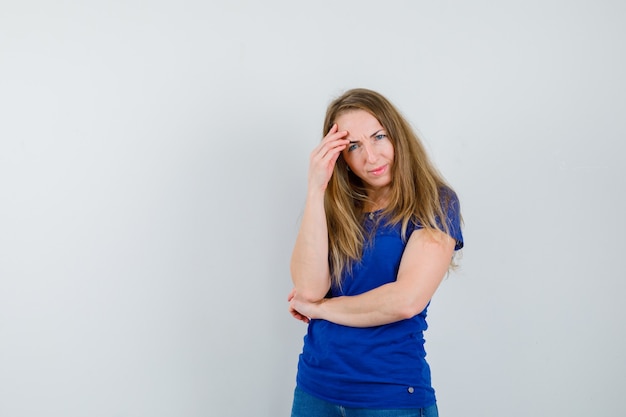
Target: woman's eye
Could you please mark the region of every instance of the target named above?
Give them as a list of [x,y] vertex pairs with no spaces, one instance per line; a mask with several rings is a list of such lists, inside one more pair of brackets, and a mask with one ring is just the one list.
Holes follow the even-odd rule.
[[347,149],[349,152],[357,149],[358,147],[358,143],[350,143]]
[[380,135],[376,135],[375,138],[377,140],[381,140],[387,137],[386,136],[385,134],[378,134]]

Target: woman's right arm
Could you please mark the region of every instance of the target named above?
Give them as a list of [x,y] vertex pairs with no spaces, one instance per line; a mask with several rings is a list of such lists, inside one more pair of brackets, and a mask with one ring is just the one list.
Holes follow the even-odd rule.
[[345,139],[348,133],[344,131],[339,132],[336,124],[330,131],[310,155],[307,196],[302,220],[291,258],[290,269],[296,297],[312,302],[322,300],[330,289],[330,276],[328,260],[328,231],[324,203],[324,194],[337,159],[349,141]]
[[300,228],[293,250],[290,266],[292,279],[297,295],[306,301],[317,301],[324,298],[330,287],[330,278],[328,258],[328,236],[323,197],[323,192],[309,190]]

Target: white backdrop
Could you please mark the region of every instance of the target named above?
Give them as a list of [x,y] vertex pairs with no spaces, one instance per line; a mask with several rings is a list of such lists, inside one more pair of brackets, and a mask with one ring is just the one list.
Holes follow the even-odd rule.
[[376,89],[392,100],[422,134],[433,159],[460,196],[466,224],[462,269],[444,281],[431,306],[427,344],[441,416],[623,416],[626,367],[624,240],[625,231],[626,5],[620,1],[317,1],[215,2],[195,0],[59,2],[3,0],[0,4],[0,416],[77,416],[288,416],[304,325],[288,317],[286,298],[290,285],[288,262],[304,200],[308,155],[319,139],[326,104],[352,86]]

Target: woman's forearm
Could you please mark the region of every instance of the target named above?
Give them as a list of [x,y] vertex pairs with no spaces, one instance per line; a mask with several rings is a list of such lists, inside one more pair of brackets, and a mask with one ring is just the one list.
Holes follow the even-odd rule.
[[413,317],[424,309],[429,300],[424,297],[415,297],[411,295],[411,291],[406,291],[399,282],[393,282],[356,296],[346,296],[322,300],[317,305],[316,317],[335,323],[353,327],[368,327],[388,324]]
[[330,288],[330,277],[328,259],[328,232],[324,207],[324,196],[323,191],[310,191],[306,203],[300,228],[292,254],[290,267],[293,284],[299,297],[308,301],[317,301],[323,298]]

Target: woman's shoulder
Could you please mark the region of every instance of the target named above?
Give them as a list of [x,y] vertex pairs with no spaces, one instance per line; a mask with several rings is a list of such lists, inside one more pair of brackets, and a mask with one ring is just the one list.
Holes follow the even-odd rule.
[[452,204],[459,205],[459,200],[457,195],[455,191],[451,187],[447,185],[443,185],[438,188],[439,199],[442,205],[446,206]]

